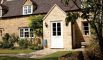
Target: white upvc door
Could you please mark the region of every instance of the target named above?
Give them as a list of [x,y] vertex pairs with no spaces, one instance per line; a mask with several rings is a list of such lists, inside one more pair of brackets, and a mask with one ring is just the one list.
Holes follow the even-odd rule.
[[51,22],[51,48],[63,48],[63,37],[62,26],[62,22],[60,21],[56,21],[58,22]]

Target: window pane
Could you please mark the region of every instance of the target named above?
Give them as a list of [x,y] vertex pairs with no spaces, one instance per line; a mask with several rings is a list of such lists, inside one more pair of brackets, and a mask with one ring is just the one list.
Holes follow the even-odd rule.
[[32,5],[28,6],[28,13],[31,13],[31,6]]
[[25,32],[25,37],[29,37],[29,32]]
[[58,31],[57,34],[59,36],[61,36],[61,31]]
[[56,23],[53,23],[53,28],[56,28]]
[[27,6],[24,6],[24,14],[27,14]]
[[53,36],[56,36],[56,32],[53,32]]
[[26,28],[25,31],[28,31],[28,28]]
[[57,31],[61,31],[61,28],[59,27],[57,27]]
[[61,26],[60,23],[57,23],[57,26],[60,27]]
[[23,32],[20,32],[20,37],[23,37]]
[[53,28],[53,32],[56,31],[56,28]]
[[84,27],[84,30],[89,30],[89,27]]
[[83,23],[84,26],[88,26],[88,23],[86,22]]
[[23,29],[20,29],[20,37],[23,37]]
[[85,33],[85,35],[89,35],[89,31],[84,31]]
[[84,35],[89,35],[89,26],[88,22],[83,22],[83,31]]
[[2,15],[2,10],[0,10],[0,18]]

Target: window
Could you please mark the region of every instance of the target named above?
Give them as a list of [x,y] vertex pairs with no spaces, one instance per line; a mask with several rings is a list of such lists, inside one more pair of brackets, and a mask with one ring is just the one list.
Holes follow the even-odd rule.
[[90,34],[89,29],[90,31],[89,27],[90,29],[88,22],[83,22],[83,34],[85,35],[89,35]]
[[0,30],[0,36],[2,36],[2,30]]
[[53,32],[53,36],[61,36],[61,23],[57,22],[58,23],[54,23],[52,24],[53,30],[52,29]]
[[2,17],[2,9],[0,9],[0,17]]
[[33,6],[31,5],[26,5],[24,6],[23,7],[23,15],[32,14],[33,10]]
[[27,28],[21,28],[20,31],[20,37],[23,38],[27,37],[28,38],[33,38],[34,36],[33,29]]

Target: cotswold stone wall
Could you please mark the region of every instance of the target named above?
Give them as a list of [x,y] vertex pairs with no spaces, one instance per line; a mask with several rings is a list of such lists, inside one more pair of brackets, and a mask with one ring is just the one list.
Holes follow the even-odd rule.
[[[45,18],[43,22],[43,34],[44,32],[43,37],[45,39],[47,39],[48,44],[48,48],[51,48],[51,22],[55,21],[58,22],[56,21],[61,21],[62,23],[62,29],[63,33],[62,31],[63,35],[63,45],[64,49],[72,49],[72,41],[71,28],[71,24],[70,22],[68,26],[67,27],[65,23],[66,13],[62,11],[59,7],[55,6],[52,11],[48,13],[48,14]],[[45,26],[45,23],[47,23],[48,27]]]
[[19,35],[19,28],[22,27],[28,27],[28,23],[29,23],[28,17],[16,17],[12,18],[0,19],[0,28],[2,28],[2,34],[5,35],[3,34],[7,33],[11,34],[16,33],[14,34]]

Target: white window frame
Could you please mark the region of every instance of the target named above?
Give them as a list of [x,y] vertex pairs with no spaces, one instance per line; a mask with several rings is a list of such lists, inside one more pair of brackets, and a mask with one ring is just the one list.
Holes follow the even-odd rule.
[[[19,30],[19,37],[22,38],[34,38],[34,34],[33,32],[33,37],[30,36],[31,32],[30,29],[32,28],[20,28]],[[25,32],[28,32],[29,33],[29,37],[25,37]],[[23,29],[23,37],[20,36],[21,35],[21,31],[20,30]],[[25,31],[25,29],[28,29],[28,31]]]
[[[25,5],[23,7],[23,15],[32,14],[33,12],[33,5]],[[28,12],[29,8],[29,6],[31,6],[31,12]],[[25,13],[25,10],[27,10],[27,13]],[[26,7],[26,8],[25,9],[25,7]]]
[[[52,26],[52,32],[52,36],[61,36],[62,32],[61,31],[62,26],[61,28],[61,22],[56,22],[53,22],[52,25],[54,24],[55,23],[56,25],[55,29],[56,29],[55,33],[57,34],[53,35],[53,31],[54,33],[53,28],[55,27]],[[60,31],[58,31],[58,27],[57,24],[59,23],[60,25]],[[60,32],[60,35],[58,35],[58,32]]]
[[2,9],[0,9],[0,17],[2,17]]
[[[90,34],[90,24],[88,22],[84,21],[82,22],[82,31],[84,36],[89,36]],[[87,35],[85,34],[84,25],[83,26],[84,23],[88,23],[88,34]]]

